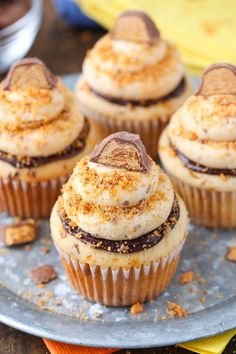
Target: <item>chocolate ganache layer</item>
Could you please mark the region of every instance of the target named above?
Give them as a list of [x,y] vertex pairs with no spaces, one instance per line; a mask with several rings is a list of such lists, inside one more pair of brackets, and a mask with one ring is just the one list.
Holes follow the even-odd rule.
[[179,96],[185,91],[186,85],[186,81],[185,76],[180,82],[175,89],[166,95],[156,99],[136,100],[127,100],[110,96],[104,95],[95,90],[90,87],[90,90],[96,95],[102,98],[103,99],[115,104],[120,105],[128,105],[146,107],[157,104],[158,103],[164,102],[168,100],[173,99]]
[[2,151],[0,151],[0,160],[8,163],[14,167],[22,169],[25,168],[34,168],[39,166],[45,164],[58,160],[60,160],[72,157],[77,154],[83,150],[86,144],[87,137],[89,133],[90,129],[89,123],[87,119],[85,119],[83,128],[78,136],[71,144],[61,151],[56,154],[50,155],[49,156],[29,157],[25,156],[21,157],[14,155],[12,155]]
[[174,147],[172,145],[172,148],[175,152],[179,158],[184,164],[186,167],[195,172],[207,174],[212,175],[220,175],[222,174],[228,176],[235,176],[236,178],[236,169],[223,169],[211,168],[198,164],[191,160]]
[[133,253],[142,251],[149,248],[153,247],[161,241],[165,236],[168,232],[174,228],[179,218],[180,214],[180,210],[178,202],[176,196],[172,205],[172,209],[166,221],[157,228],[150,232],[138,238],[130,240],[112,241],[107,239],[99,238],[95,237],[88,233],[84,231],[74,224],[67,216],[64,210],[59,210],[59,216],[63,225],[63,226],[67,233],[79,239],[83,243],[91,245],[96,248],[106,251],[123,254]]

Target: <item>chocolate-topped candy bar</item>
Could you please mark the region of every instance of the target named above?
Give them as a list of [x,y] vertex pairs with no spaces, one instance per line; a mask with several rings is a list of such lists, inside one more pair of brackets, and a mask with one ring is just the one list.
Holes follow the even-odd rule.
[[226,64],[222,63],[223,64],[213,64],[204,72],[200,86],[195,95],[201,95],[206,96],[223,94],[232,95],[236,95],[236,66],[230,64]]
[[2,85],[3,90],[16,90],[20,88],[25,89],[32,87],[42,89],[51,89],[55,86],[56,82],[56,78],[54,76],[42,61],[36,58],[28,58],[21,60],[14,64],[9,71],[5,79],[3,80]]
[[122,13],[117,19],[114,26],[113,30],[111,32],[112,39],[132,41],[141,42],[152,44],[157,43],[160,37],[160,33],[155,24],[148,15],[141,11],[131,10]]
[[110,135],[104,139],[101,143],[96,146],[94,150],[90,155],[90,161],[93,162],[108,166],[122,168],[130,171],[141,172],[145,172],[149,171],[150,167],[150,159],[142,142],[138,134],[133,134],[126,132],[119,132]]

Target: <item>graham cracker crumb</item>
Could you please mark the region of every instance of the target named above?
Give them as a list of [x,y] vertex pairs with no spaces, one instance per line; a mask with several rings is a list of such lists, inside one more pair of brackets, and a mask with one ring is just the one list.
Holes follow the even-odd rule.
[[178,281],[180,285],[188,284],[189,283],[193,281],[194,279],[194,273],[191,271],[187,271],[183,273],[179,276],[179,277]]
[[167,305],[166,313],[171,317],[178,317],[180,318],[185,317],[187,316],[187,312],[184,308],[177,304],[173,302],[169,302],[168,300]]
[[144,308],[143,305],[138,302],[134,304],[131,306],[131,307],[130,311],[132,315],[135,315],[139,313],[143,312]]
[[231,246],[227,248],[227,254],[225,256],[226,259],[232,262],[236,262],[236,246]]

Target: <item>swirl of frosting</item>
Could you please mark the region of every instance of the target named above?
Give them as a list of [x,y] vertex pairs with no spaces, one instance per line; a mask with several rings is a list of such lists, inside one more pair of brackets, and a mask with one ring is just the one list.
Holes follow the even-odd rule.
[[77,102],[73,95],[64,85],[59,78],[54,77],[46,67],[40,60],[33,58],[29,58],[16,63],[10,70],[6,78],[0,85],[0,150],[13,155],[24,156],[47,156],[61,151],[73,142],[83,128],[84,120],[79,110]]
[[[224,76],[218,80],[221,80],[222,91],[215,91],[212,93],[203,94],[202,90],[187,100],[183,106],[175,113],[167,129],[170,142],[173,146],[190,160],[201,165],[211,168],[215,168],[222,169],[227,168],[236,169],[236,89],[235,94],[225,90],[226,80]],[[211,80],[205,78],[205,86],[216,86],[216,78],[212,74],[217,75],[221,74],[222,66],[218,65],[205,72],[211,74]],[[236,88],[236,74],[232,78]],[[230,70],[227,66],[224,69],[225,76],[225,70]]]
[[138,136],[134,134],[123,132],[112,134],[107,138],[96,148],[89,158],[82,159],[77,165],[69,181],[65,187],[62,195],[65,210],[68,218],[83,230],[91,234],[95,237],[113,240],[135,239],[153,230],[165,222],[169,215],[173,206],[174,196],[173,188],[169,179],[157,165],[148,156]]
[[[184,66],[180,56],[175,47],[167,42],[155,33],[155,41],[150,36],[144,40],[142,30],[131,37],[128,32],[120,34],[119,23],[115,25],[111,33],[101,38],[89,52],[83,64],[83,76],[93,90],[101,94],[117,97],[125,99],[143,100],[146,99],[157,99],[167,94],[175,89],[180,83],[184,75]],[[131,18],[136,21],[131,27],[139,29],[140,24],[136,23],[137,17],[143,16],[143,13],[138,12]],[[152,21],[147,15],[144,22],[141,20],[142,25],[147,21]]]

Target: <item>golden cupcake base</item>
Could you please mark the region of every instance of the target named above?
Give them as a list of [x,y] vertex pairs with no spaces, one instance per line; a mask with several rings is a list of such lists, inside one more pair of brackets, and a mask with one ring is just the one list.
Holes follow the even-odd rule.
[[153,262],[148,265],[143,265],[139,268],[134,267],[113,269],[111,267],[105,268],[98,266],[92,266],[82,263],[63,254],[59,251],[62,263],[66,271],[68,277],[72,285],[83,297],[87,298],[91,301],[97,302],[103,305],[112,306],[126,306],[134,304],[138,302],[144,302],[152,300],[164,291],[169,284],[175,274],[184,242],[182,242],[179,246],[166,257],[162,257],[158,262]]
[[193,223],[208,227],[217,228],[226,228],[228,229],[236,227],[236,192],[227,192],[213,191],[201,189],[190,185],[180,180],[172,175],[169,175],[174,185],[176,192],[181,196],[185,203],[191,220]]
[[0,178],[0,211],[6,213],[11,216],[16,216],[24,218],[28,217],[35,218],[48,218],[50,215],[53,206],[60,192],[62,186],[67,180],[69,176],[64,176],[57,179],[47,181],[35,182],[29,182],[17,180],[9,178]]

